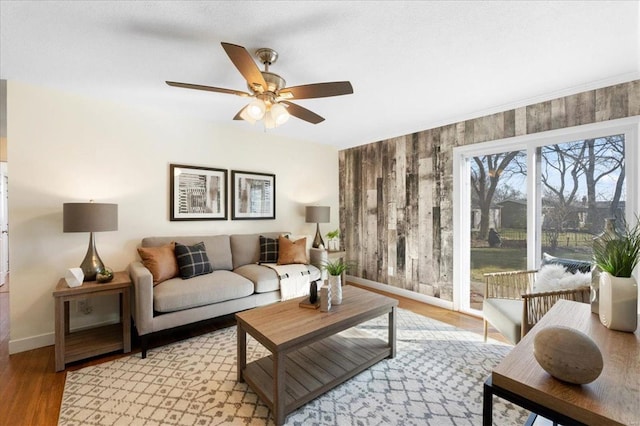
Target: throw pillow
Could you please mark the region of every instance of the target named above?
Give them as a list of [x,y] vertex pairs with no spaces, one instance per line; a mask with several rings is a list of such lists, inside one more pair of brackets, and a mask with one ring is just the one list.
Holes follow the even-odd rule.
[[295,264],[308,264],[308,259],[306,249],[306,237],[293,241],[285,237],[280,236],[278,241],[279,247],[279,253],[277,261],[278,265]]
[[574,273],[578,272],[587,273],[591,271],[592,266],[591,262],[572,259],[562,258],[552,256],[546,253],[543,253],[542,262],[542,266],[547,265],[561,265],[569,272]]
[[533,287],[533,292],[536,293],[572,289],[584,286],[589,286],[591,282],[591,273],[585,273],[578,271],[575,274],[567,271],[563,265],[555,264],[549,264],[544,266],[538,271]]
[[189,246],[178,243],[175,246],[175,253],[181,277],[184,279],[188,279],[197,276],[207,274],[213,272],[212,268],[207,255],[205,245],[203,242],[199,242],[199,243]]
[[277,263],[278,259],[278,255],[279,249],[278,239],[273,238],[265,237],[261,235],[259,238],[260,242],[260,252],[259,263]]
[[174,251],[175,243],[171,241],[171,243],[158,247],[140,247],[137,249],[143,264],[151,273],[153,277],[153,284],[154,286],[162,282],[175,277],[179,275],[179,270]]

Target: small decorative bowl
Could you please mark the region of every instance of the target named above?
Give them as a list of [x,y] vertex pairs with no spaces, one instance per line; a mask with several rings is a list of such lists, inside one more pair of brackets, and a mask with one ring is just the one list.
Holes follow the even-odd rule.
[[114,275],[112,270],[109,268],[104,268],[103,270],[97,273],[96,277],[96,281],[99,283],[105,283],[109,282],[113,279]]

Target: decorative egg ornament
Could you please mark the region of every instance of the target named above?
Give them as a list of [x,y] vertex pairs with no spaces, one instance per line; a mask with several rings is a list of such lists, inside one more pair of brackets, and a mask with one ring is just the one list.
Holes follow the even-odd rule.
[[587,335],[575,329],[561,326],[552,326],[539,330],[534,339],[534,356],[540,366],[552,376],[562,381],[574,384],[585,384],[593,381],[601,374],[603,367],[603,358],[601,352],[595,342]]

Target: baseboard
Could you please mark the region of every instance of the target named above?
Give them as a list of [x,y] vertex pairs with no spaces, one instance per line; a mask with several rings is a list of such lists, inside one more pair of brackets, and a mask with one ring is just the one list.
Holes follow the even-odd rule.
[[53,345],[55,344],[55,334],[53,332],[29,337],[15,340],[9,340],[8,345],[9,353],[10,355],[31,350]]
[[346,280],[357,284],[394,294],[425,303],[453,311],[453,302],[434,297],[395,287],[385,284],[349,275],[346,275]]
[[[55,332],[48,333],[9,341],[9,355],[13,354],[23,352],[48,346],[55,345]],[[85,325],[81,327],[76,327],[70,330],[70,332],[75,332],[117,323],[119,322],[119,318],[117,319],[109,319],[88,325]]]

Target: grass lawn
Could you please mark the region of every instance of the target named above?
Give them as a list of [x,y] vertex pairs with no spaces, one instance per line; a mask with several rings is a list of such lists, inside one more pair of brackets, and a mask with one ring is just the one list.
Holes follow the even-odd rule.
[[471,280],[483,282],[484,280],[483,274],[491,272],[517,270],[526,269],[526,249],[514,248],[495,248],[481,247],[481,248],[471,248]]

